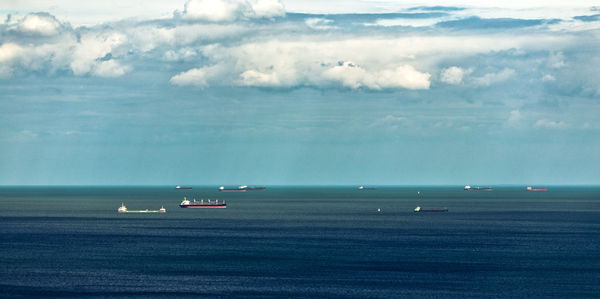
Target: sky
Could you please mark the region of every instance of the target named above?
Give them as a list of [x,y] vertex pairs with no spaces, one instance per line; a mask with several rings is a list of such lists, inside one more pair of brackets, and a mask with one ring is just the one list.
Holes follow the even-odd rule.
[[177,1],[95,1],[91,4],[72,0],[44,1],[0,0],[0,185],[330,185],[483,185],[506,184],[543,185],[600,184],[600,6],[592,1],[452,1],[370,1],[187,0]]

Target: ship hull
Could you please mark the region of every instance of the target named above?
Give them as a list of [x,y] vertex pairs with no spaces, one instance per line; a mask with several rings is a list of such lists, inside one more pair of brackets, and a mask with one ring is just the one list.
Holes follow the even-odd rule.
[[223,192],[245,192],[248,190],[244,189],[221,189],[218,191]]
[[191,208],[195,209],[206,208],[225,208],[228,206],[224,205],[180,205],[181,208]]
[[148,210],[150,211],[142,210],[131,210],[129,211],[118,211],[118,213],[166,213],[166,211],[154,210]]
[[417,212],[448,212],[448,209],[422,209],[418,211],[414,211]]

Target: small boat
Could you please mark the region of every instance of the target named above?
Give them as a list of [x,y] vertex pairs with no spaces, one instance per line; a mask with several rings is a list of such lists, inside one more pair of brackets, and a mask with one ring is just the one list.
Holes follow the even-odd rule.
[[447,208],[435,209],[424,209],[419,206],[417,206],[414,210],[414,212],[448,212],[448,210]]
[[124,204],[123,202],[122,205],[122,206],[118,208],[118,213],[166,213],[166,209],[164,207],[160,207],[162,208],[158,210],[148,210],[150,209],[142,210],[128,210]]
[[373,187],[369,187],[361,186],[357,188],[360,190],[375,190],[377,189]]
[[468,185],[467,184],[464,188],[464,190],[469,191],[491,191],[493,190],[492,187],[472,187]]
[[191,187],[186,187],[178,185],[175,187],[175,189],[180,190],[190,190],[193,188]]
[[209,198],[207,202],[206,202],[202,199],[201,201],[197,201],[194,199],[193,201],[189,201],[185,196],[184,199],[180,204],[180,207],[183,208],[227,208],[227,205],[225,201],[223,201],[219,202],[219,200],[211,201]]
[[545,188],[533,188],[530,186],[529,185],[526,189],[526,191],[546,191],[549,189]]
[[219,189],[220,192],[245,192],[248,190],[245,188],[241,188],[244,187],[248,187],[246,186],[241,186],[237,188],[225,188],[224,186],[220,186]]

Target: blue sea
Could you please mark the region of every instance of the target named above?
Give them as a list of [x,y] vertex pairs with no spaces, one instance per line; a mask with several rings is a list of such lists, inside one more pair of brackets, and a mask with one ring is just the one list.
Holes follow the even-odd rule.
[[[600,187],[548,187],[548,192],[526,192],[523,186],[495,187],[493,191],[464,191],[462,186],[425,187],[383,187],[360,191],[354,186],[308,187],[268,186],[267,190],[241,193],[219,193],[216,186],[193,186],[193,190],[175,190],[173,186],[158,187],[0,187],[0,297],[48,297],[246,297],[306,298],[351,297],[355,298],[430,297],[565,297],[600,298]],[[226,200],[228,209],[184,209],[177,207],[183,197]],[[130,210],[167,208],[166,214],[117,214],[122,201]],[[447,213],[414,213],[416,205],[426,208],[449,208]]]

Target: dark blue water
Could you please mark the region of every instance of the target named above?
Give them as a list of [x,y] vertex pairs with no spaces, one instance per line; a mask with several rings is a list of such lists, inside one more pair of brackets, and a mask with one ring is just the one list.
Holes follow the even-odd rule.
[[[525,192],[523,187],[496,188],[491,192],[462,190],[462,186],[448,187],[381,187],[373,191],[359,191],[352,187],[271,187],[266,190],[242,193],[218,193],[216,187],[196,187],[189,191],[177,191],[171,187],[0,187],[0,293],[6,297],[18,296],[179,297],[359,297],[600,297],[600,187],[551,187],[548,192]],[[227,200],[228,209],[182,209],[177,206],[183,196]],[[122,201],[131,209],[158,209],[164,204],[167,214],[116,214]],[[448,207],[448,213],[413,213],[416,204],[426,208]]]

